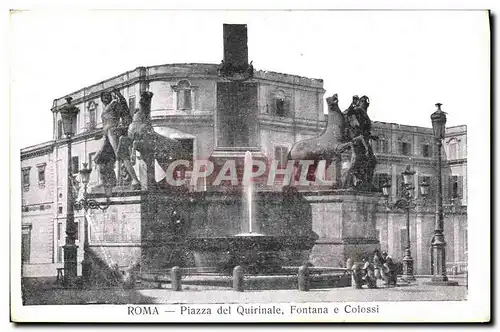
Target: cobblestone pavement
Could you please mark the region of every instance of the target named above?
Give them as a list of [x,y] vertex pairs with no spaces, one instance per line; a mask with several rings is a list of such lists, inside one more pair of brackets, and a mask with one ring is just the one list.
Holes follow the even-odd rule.
[[323,289],[316,289],[305,292],[297,290],[269,290],[237,292],[230,289],[212,289],[195,286],[184,286],[183,292],[175,292],[168,289],[136,289],[132,290],[114,289],[73,290],[63,289],[46,289],[32,290],[25,293],[25,305],[49,304],[53,305],[59,304],[158,304],[195,303],[262,303],[277,302],[286,303],[348,301],[358,302],[371,301],[456,301],[467,300],[467,289],[463,281],[459,279],[460,286],[435,286],[423,285],[422,282],[429,279],[418,279],[414,283],[407,285],[399,285],[395,287],[386,288],[382,286],[376,289],[354,289],[350,287]]

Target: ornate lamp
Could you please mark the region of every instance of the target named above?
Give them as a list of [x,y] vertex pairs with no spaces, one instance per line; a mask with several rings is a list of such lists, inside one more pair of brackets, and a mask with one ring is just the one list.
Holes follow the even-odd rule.
[[[401,174],[403,178],[404,185],[402,189],[401,196],[393,204],[389,201],[391,185],[388,181],[382,185],[382,190],[383,194],[386,199],[386,206],[390,209],[398,209],[406,211],[406,225],[407,239],[405,245],[402,262],[403,262],[403,278],[408,281],[415,281],[416,279],[413,274],[413,260],[411,256],[410,225],[410,211],[417,207],[414,196],[412,195],[415,188],[412,184],[412,180],[415,173],[416,172],[411,170],[411,166],[409,164]],[[424,199],[428,192],[428,185],[425,181],[420,184],[420,190]]]
[[446,117],[446,113],[441,110],[442,103],[437,103],[434,105],[438,108],[437,109],[434,113],[431,114],[431,118],[433,129],[434,135],[436,139],[440,140],[444,139],[445,131],[445,127],[447,119]]
[[415,173],[416,172],[411,170],[411,166],[409,164],[403,173],[402,171],[403,181],[405,185],[407,185],[411,184],[413,176],[414,176]]
[[67,179],[66,212],[66,237],[65,244],[63,248],[64,252],[64,283],[65,287],[71,288],[76,286],[77,274],[77,257],[76,234],[77,231],[75,222],[74,203],[74,197],[75,193],[73,191],[75,182],[71,171],[71,161],[72,157],[71,152],[71,139],[75,133],[73,129],[76,122],[76,116],[78,115],[79,109],[71,104],[72,98],[67,96],[66,100],[67,104],[59,110],[62,120],[64,133],[68,139],[68,150],[66,163]]
[[63,248],[64,252],[64,283],[65,287],[71,288],[76,286],[77,274],[77,256],[76,235],[77,230],[74,220],[74,195],[73,190],[75,182],[72,173],[71,165],[72,157],[72,136],[76,133],[73,131],[79,109],[71,104],[72,100],[71,96],[66,98],[67,104],[60,109],[64,133],[67,137],[67,186],[66,215],[66,235],[65,244]]
[[87,163],[83,163],[83,167],[80,171],[80,177],[81,181],[85,187],[86,188],[89,183],[90,179],[91,170],[88,168],[87,167]]
[[422,197],[427,197],[429,193],[429,189],[430,185],[424,180],[421,184],[420,182],[420,192]]
[[390,190],[392,185],[390,184],[392,183],[387,182],[382,185],[382,190],[384,197],[388,198],[390,194]]
[[436,170],[437,182],[436,209],[435,227],[431,245],[432,251],[431,258],[433,275],[430,282],[427,284],[436,285],[457,285],[457,282],[448,280],[446,269],[446,250],[445,252],[446,243],[444,233],[444,219],[442,197],[442,177],[441,173],[442,165],[442,159],[441,155],[442,141],[445,135],[446,113],[441,110],[442,103],[436,103],[437,110],[431,114],[431,119],[435,138],[435,142],[437,147],[436,152]]
[[76,122],[76,118],[79,112],[79,109],[71,104],[72,100],[71,96],[66,98],[67,104],[60,111],[63,126],[64,134],[69,137],[73,136],[74,134],[74,125]]
[[83,197],[80,201],[75,202],[75,206],[79,211],[82,207],[86,211],[90,209],[97,209],[106,210],[111,203],[111,199],[113,188],[111,185],[104,185],[104,193],[106,198],[106,202],[99,202],[93,199],[90,199],[88,196],[87,188],[90,181],[90,175],[92,171],[87,167],[88,163],[83,163],[83,167],[80,171],[80,179],[84,186],[84,190]]
[[[104,189],[106,198],[106,202],[99,202],[88,197],[87,187],[90,181],[90,175],[92,171],[87,167],[88,163],[83,163],[83,167],[80,171],[80,179],[84,186],[84,191],[82,199],[74,203],[77,210],[84,208],[86,213],[90,208],[91,210],[100,209],[103,211],[107,209],[111,203],[110,198],[112,194],[112,186],[105,186]],[[92,261],[89,246],[89,226],[86,218],[85,217],[84,252],[84,258],[82,262],[82,270],[83,286],[86,287],[90,285],[92,273]]]

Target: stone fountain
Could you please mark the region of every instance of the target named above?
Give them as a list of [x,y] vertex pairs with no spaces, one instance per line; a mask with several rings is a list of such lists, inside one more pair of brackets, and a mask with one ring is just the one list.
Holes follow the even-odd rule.
[[[313,139],[298,142],[291,151],[289,159],[323,161],[334,164],[337,171],[335,184],[319,189],[297,188],[292,185],[270,190],[250,174],[256,163],[266,164],[267,158],[258,145],[258,128],[254,126],[258,116],[257,85],[252,81],[253,67],[248,64],[246,44],[246,25],[224,25],[225,58],[219,72],[221,79],[217,84],[217,121],[222,121],[216,127],[217,143],[209,160],[214,166],[214,174],[218,173],[227,161],[235,162],[237,186],[213,185],[213,178],[208,178],[205,190],[191,191],[185,186],[160,187],[154,181],[154,169],[155,161],[165,167],[173,160],[187,156],[180,145],[155,133],[149,120],[152,93],[145,91],[141,94],[141,110],[130,126],[128,136],[120,140],[140,152],[142,157],[136,166],[142,186],[140,190],[116,188],[112,198],[113,204],[108,211],[97,217],[105,220],[108,214],[120,215],[137,221],[140,240],[131,245],[110,247],[105,250],[121,266],[132,266],[143,275],[165,275],[170,268],[176,266],[207,275],[230,276],[235,266],[241,266],[248,275],[277,275],[289,273],[285,267],[298,267],[304,265],[313,265],[321,267],[343,267],[347,258],[361,259],[379,246],[375,236],[375,210],[378,197],[369,192],[370,176],[376,163],[369,145],[370,136],[366,116],[367,103],[354,102],[344,115],[338,108],[337,95],[328,99],[329,111],[327,128],[321,135]],[[351,150],[349,169],[341,169],[342,157]],[[364,128],[346,127],[350,116],[354,116]],[[104,199],[103,194],[96,190],[93,197]],[[234,38],[233,33],[245,38]],[[99,255],[97,246],[94,251]]]

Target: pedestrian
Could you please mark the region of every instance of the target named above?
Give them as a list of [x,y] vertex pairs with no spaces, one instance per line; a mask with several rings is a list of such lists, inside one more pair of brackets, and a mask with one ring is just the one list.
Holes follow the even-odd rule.
[[375,277],[376,279],[380,279],[385,280],[384,264],[385,262],[379,250],[377,248],[373,253],[373,261]]
[[396,286],[397,282],[397,268],[391,256],[390,257],[386,251],[383,252],[382,253],[382,257],[384,261],[385,272],[387,272],[387,285],[395,284],[393,285]]
[[364,275],[362,279],[366,285],[367,283],[368,288],[376,288],[376,280],[374,270],[374,265],[367,260],[368,259],[363,259],[363,264],[364,262],[362,269]]

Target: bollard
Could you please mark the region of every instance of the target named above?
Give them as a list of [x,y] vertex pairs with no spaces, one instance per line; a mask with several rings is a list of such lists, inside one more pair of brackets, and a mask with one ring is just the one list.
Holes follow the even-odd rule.
[[309,291],[309,270],[306,264],[302,266],[300,266],[298,270],[298,287],[300,291]]
[[182,290],[181,277],[181,272],[179,267],[178,266],[174,266],[171,270],[171,280],[172,290],[175,291],[180,291]]
[[243,292],[244,290],[244,272],[242,267],[240,266],[236,266],[233,270],[233,289],[234,291]]

